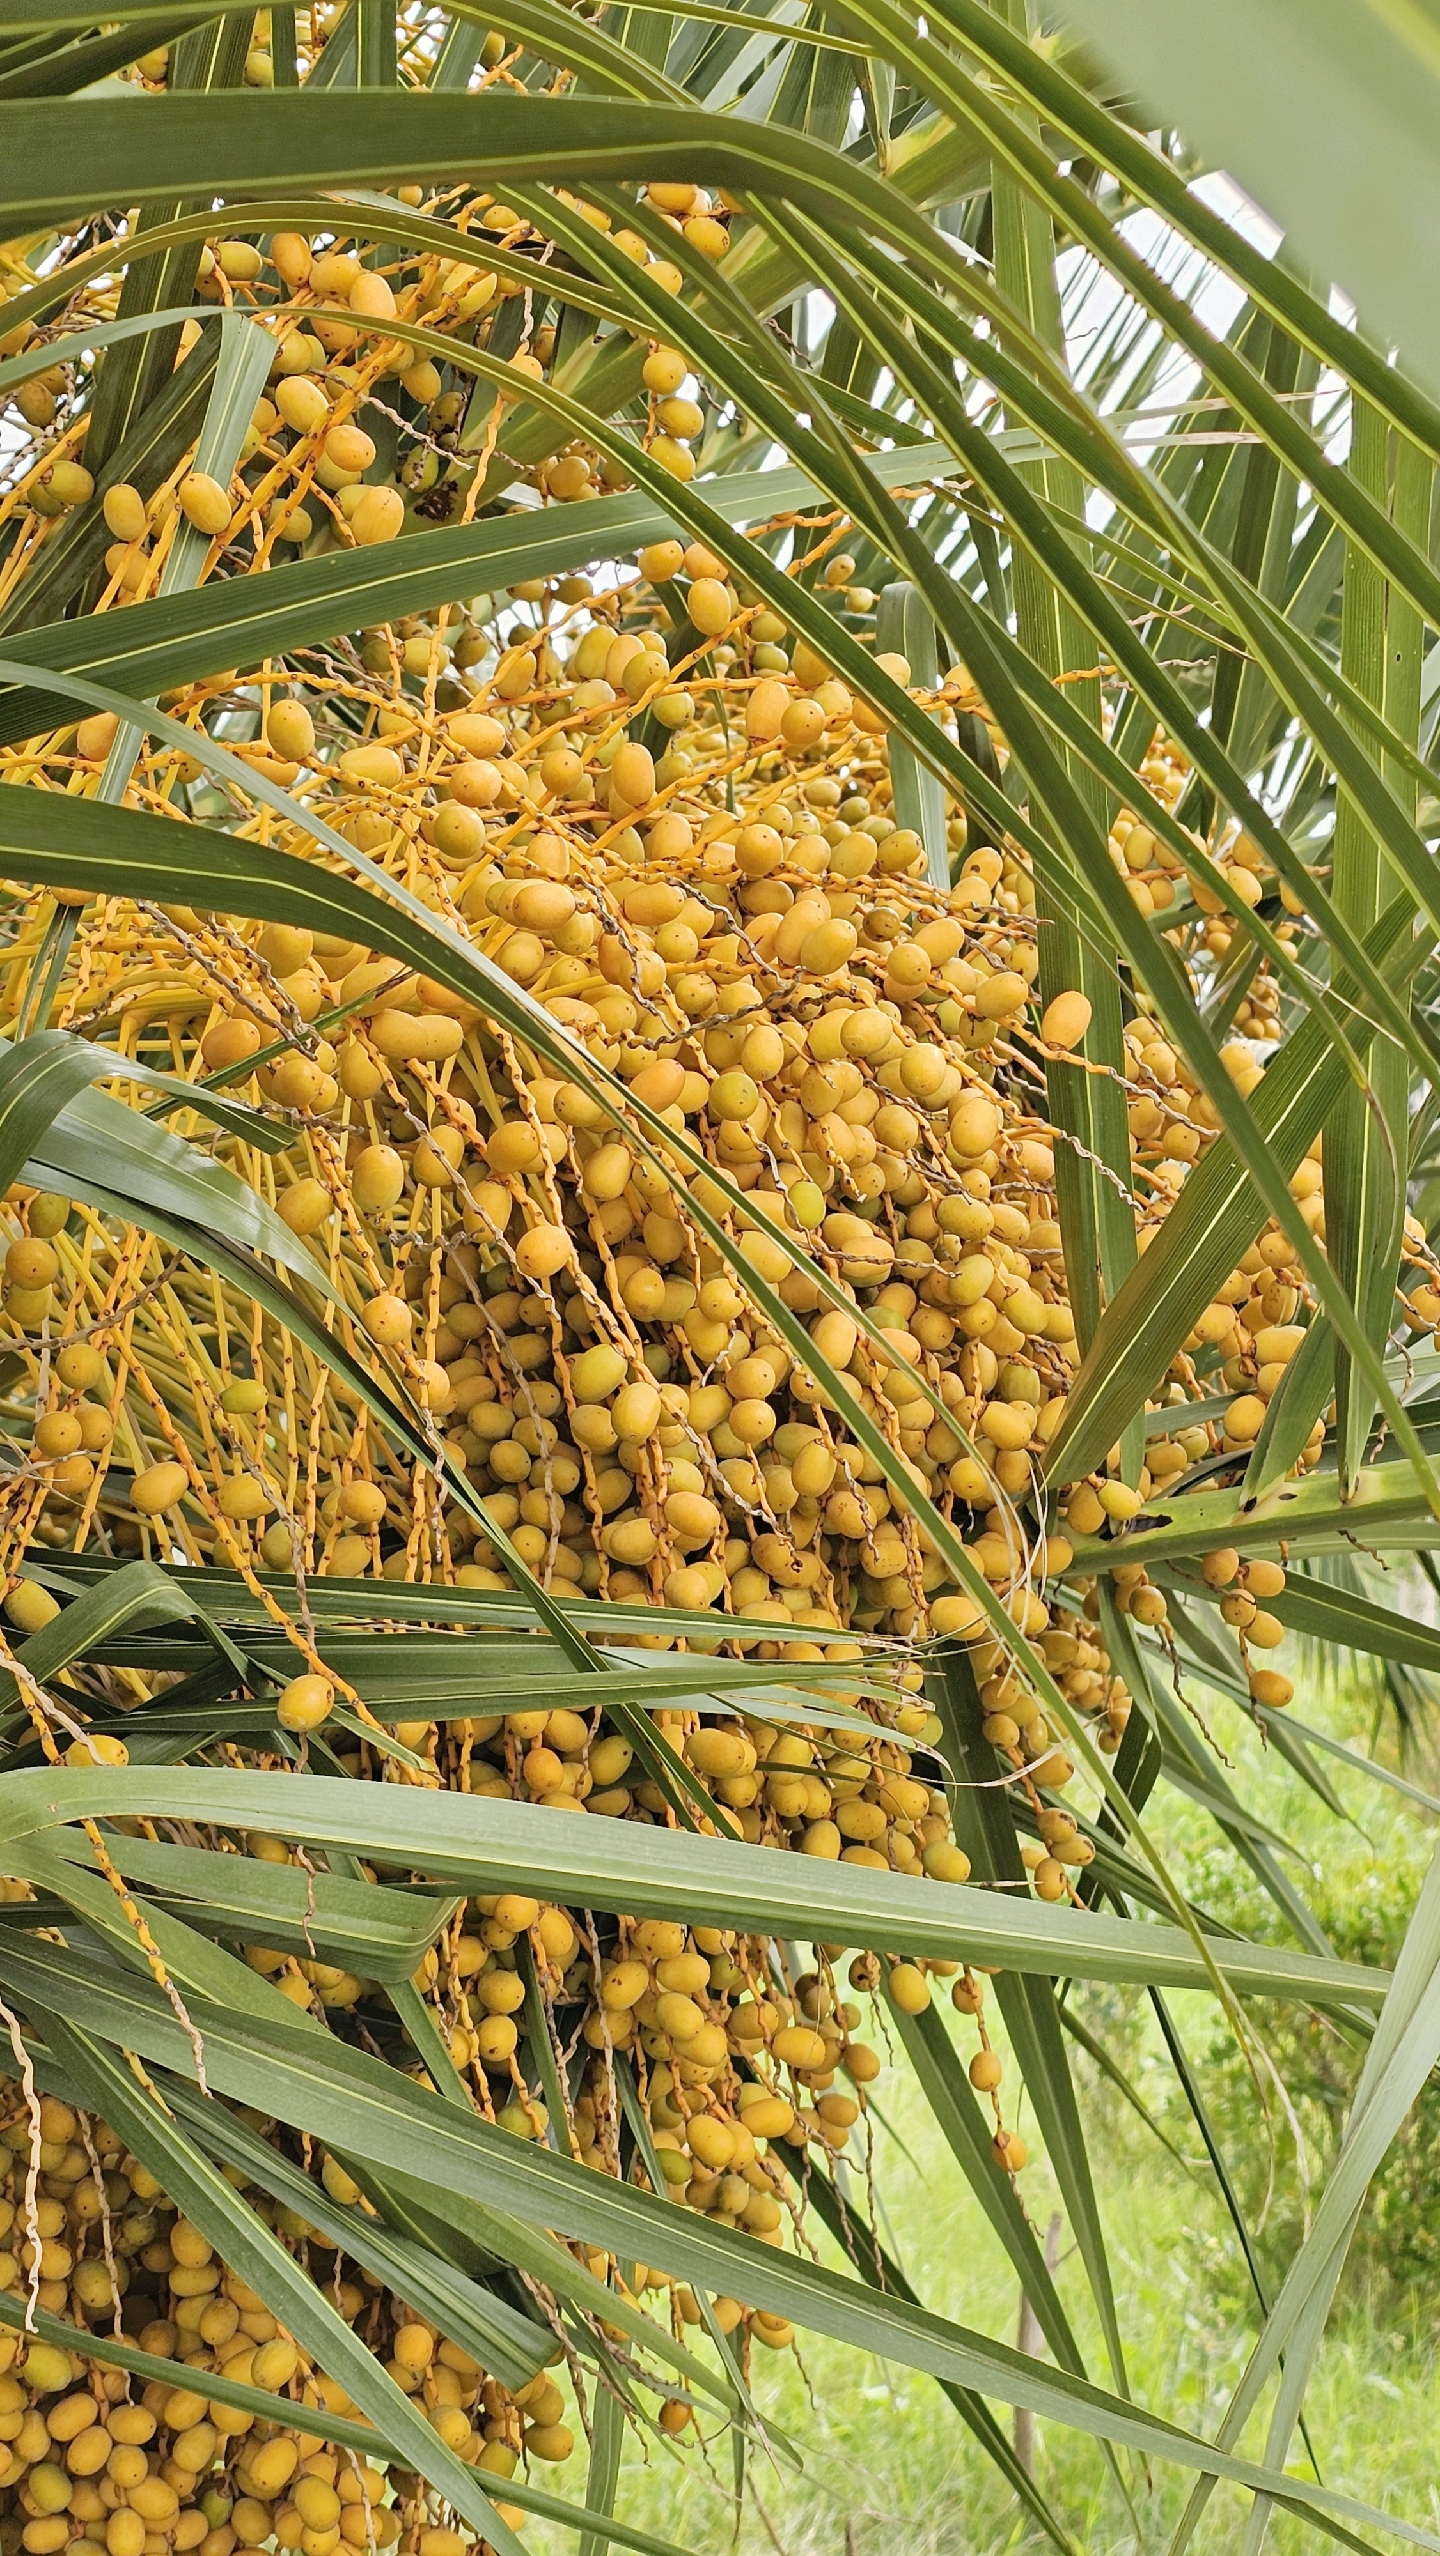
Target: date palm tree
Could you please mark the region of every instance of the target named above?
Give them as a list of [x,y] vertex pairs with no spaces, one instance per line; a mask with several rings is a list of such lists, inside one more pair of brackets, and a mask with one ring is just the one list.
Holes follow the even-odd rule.
[[[1434,466],[1440,453],[1425,276],[1365,225],[1392,184],[1428,204],[1424,47],[1366,19],[1357,189],[1289,130],[1291,76],[1316,98],[1335,93],[1329,25],[1246,11],[1264,129],[1208,14],[1080,0],[1061,27],[1032,27],[1020,0],[308,8],[11,0],[0,24],[0,873],[6,881],[0,1187],[8,1194],[0,2061],[33,2171],[0,2318],[45,2348],[185,2398],[196,2332],[217,2475],[248,2422],[373,2461],[397,2512],[427,2492],[469,2538],[511,2553],[524,2512],[659,2552],[619,2515],[627,2424],[766,2440],[765,2391],[739,2338],[793,2325],[930,2377],[1020,2498],[1029,2526],[1074,2543],[1011,2444],[1007,2408],[1085,2433],[1137,2504],[1149,2470],[1193,2477],[1181,2546],[1220,2482],[1242,2490],[1256,2550],[1276,2509],[1355,2547],[1384,2529],[1435,2544],[1414,2516],[1359,2506],[1291,2461],[1305,2388],[1370,2182],[1440,2050],[1440,1901],[1428,1883],[1393,1975],[1341,1959],[1187,1699],[1223,1697],[1333,1806],[1321,1752],[1355,1768],[1267,1656],[1283,1637],[1361,1654],[1398,1682],[1440,1669],[1417,1588],[1436,1537]],[[1309,2010],[1354,2049],[1356,2087],[1344,2140],[1212,2439],[1134,2400],[1071,2045],[1092,1983],[1143,1988],[1161,2015],[1234,2222],[1248,2233],[1165,2000],[1206,1991],[1253,2055],[1276,2000]],[[885,1984],[900,2063],[981,2223],[1007,2249],[1046,2355],[928,2308],[836,2161],[858,2109],[830,2082],[858,2011],[833,1986]],[[202,2327],[123,2318],[116,2267],[48,2271],[34,2180],[103,2127],[305,2359],[265,2387]],[[560,2361],[590,2390],[582,2496],[486,2464],[475,2372],[507,2403]],[[1046,2266],[988,2036],[968,2064],[930,1984],[995,2014],[1074,2233],[1080,2318]],[[1172,1788],[1210,1818],[1270,1900],[1273,1942],[1220,1930],[1173,1874],[1153,1818]],[[650,1443],[673,1471],[667,1553],[640,1511],[570,1529],[593,1459]],[[25,2547],[66,2545],[85,2525],[64,2467],[13,2466]],[[368,2294],[472,2376],[453,2404],[358,2315]],[[717,2031],[737,2113],[693,2139],[693,2034]],[[522,1436],[468,1343],[536,1343]],[[735,2164],[749,2098],[772,2105],[764,2216]],[[434,1263],[419,1247],[495,1105],[467,1202]],[[847,1605],[786,1613],[805,1554],[846,1573]],[[628,1946],[641,1939],[642,2028],[611,2038]],[[611,861],[595,930],[572,854],[597,843]],[[852,1508],[833,1502],[827,1415],[855,1463]],[[643,1016],[678,1000],[678,1034],[644,1061]],[[620,1362],[601,1391],[571,1390],[584,1358]],[[814,2244],[765,2243],[793,2201]]]

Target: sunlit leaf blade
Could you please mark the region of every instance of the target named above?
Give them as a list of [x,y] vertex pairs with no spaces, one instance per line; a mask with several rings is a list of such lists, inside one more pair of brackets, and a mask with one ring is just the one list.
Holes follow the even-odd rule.
[[[175,595],[133,607],[120,634],[103,619],[27,632],[22,656],[35,667],[78,672],[118,684],[133,695],[162,691],[194,673],[208,673],[332,636],[367,621],[380,621],[470,594],[478,577],[501,585],[588,564],[598,545],[623,549],[670,533],[676,518],[647,493],[598,499],[582,517],[520,509],[460,530],[428,532],[423,542],[329,555],[276,569],[259,588],[244,580],[215,582],[193,597]],[[715,499],[740,526],[808,496],[814,483],[798,472],[741,474],[716,486]],[[67,715],[68,693],[44,694],[0,696],[0,735],[18,738]],[[875,455],[868,465],[882,482],[913,480],[916,464],[904,451]]]
[[[1370,1055],[1368,1091],[1345,1090],[1327,1127],[1325,1179],[1328,1247],[1373,1343],[1383,1351],[1392,1324],[1396,1265],[1403,1226],[1409,1107],[1408,1078],[1402,1057],[1383,1037]],[[1351,546],[1345,561],[1340,670],[1372,701],[1400,699],[1407,733],[1419,716],[1418,661],[1423,635],[1416,615],[1391,596],[1372,564]],[[1333,881],[1336,900],[1361,930],[1376,921],[1385,892],[1380,851],[1349,795],[1342,795],[1337,809]],[[1347,1488],[1362,1461],[1374,1412],[1368,1388],[1342,1347],[1335,1360],[1339,1473]],[[1387,500],[1388,441],[1382,421],[1363,405],[1356,405],[1350,467],[1382,504]],[[1429,473],[1413,454],[1395,493],[1414,519],[1428,513]]]
[[[406,1797],[393,1788],[368,1787],[359,1800],[320,1779],[168,1769],[68,1770],[10,1777],[0,1809],[0,1855],[77,1817],[123,1813],[211,1819],[268,1833],[280,1819],[300,1842],[343,1849],[484,1892],[522,1888],[543,1855],[550,1887],[574,1905],[613,1906],[662,1917],[684,1907],[707,1922],[766,1931],[773,1920],[802,1935],[876,1944],[898,1952],[928,1951],[1023,1971],[1201,1986],[1210,1974],[1179,1929],[1149,1929],[983,1892],[822,1864],[798,1881],[775,1875],[766,1851],[704,1838],[675,1839],[662,1854],[657,1838],[617,1825],[596,1841],[591,1824],[540,1809],[437,1793]],[[1210,1954],[1236,1989],[1368,2006],[1384,1997],[1384,1975],[1357,1963],[1318,1960],[1216,1937]]]

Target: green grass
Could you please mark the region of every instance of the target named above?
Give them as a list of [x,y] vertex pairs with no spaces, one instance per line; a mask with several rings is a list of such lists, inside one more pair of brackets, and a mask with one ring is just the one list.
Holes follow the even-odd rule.
[[[727,2443],[718,2442],[713,2469],[695,2447],[627,2454],[619,2512],[698,2551],[784,2551],[784,2556],[992,2556],[1044,2546],[957,2417],[929,2381],[802,2335],[799,2353],[757,2354],[756,2395],[803,2452],[803,2472],[752,2461],[752,2491],[736,2538]],[[1083,2058],[1078,2067],[1134,2395],[1159,2413],[1206,2434],[1216,2430],[1257,2328],[1255,2307],[1230,2225],[1147,2009],[1134,1996],[1086,1994],[1081,2011],[1197,2170],[1193,2181]],[[1440,2519],[1433,2450],[1440,2410],[1427,2239],[1440,2236],[1440,2144],[1422,2112],[1386,2169],[1361,2230],[1306,2401],[1310,2430],[1326,2484],[1433,2527]],[[1339,1769],[1335,1782],[1355,1825],[1340,1822],[1228,1706],[1206,1715],[1239,1794],[1301,1850],[1296,1877],[1342,1951],[1391,1959],[1431,1847],[1427,1817],[1367,1778]],[[876,2131],[875,2167],[893,2247],[927,2303],[964,2322],[1015,2340],[1017,2284],[937,2138],[923,2101],[895,2063],[878,2089],[891,2134]],[[1267,2128],[1247,2074],[1208,2001],[1192,1995],[1173,2007],[1274,2283],[1303,2227],[1304,2179],[1282,2114]],[[1035,2477],[1085,2551],[1161,2548],[1189,2488],[1180,2471],[1128,2472],[1140,2534],[1093,2444],[1045,2424],[1036,2427]],[[1155,1821],[1188,1888],[1218,1914],[1283,1943],[1284,1926],[1207,1819],[1165,1790]],[[1265,2017],[1296,2100],[1312,2192],[1320,2189],[1356,2060],[1298,2019]],[[1296,1708],[1364,1753],[1376,1723],[1371,1697],[1357,1689],[1321,1691],[1304,1684]],[[1097,2379],[1106,2374],[1082,2274],[1062,2233],[1060,2282]],[[1025,2202],[1042,2236],[1058,2200],[1041,2154],[1021,2178]],[[1233,2544],[1243,2499],[1219,2494],[1202,2529],[1202,2546]],[[1282,2519],[1267,2544],[1284,2555],[1323,2544],[1318,2534]],[[526,2538],[548,2551],[564,2542],[534,2523]],[[1395,1763],[1388,1711],[1376,1752]],[[1406,1768],[1423,1785],[1432,1773],[1423,1757]]]

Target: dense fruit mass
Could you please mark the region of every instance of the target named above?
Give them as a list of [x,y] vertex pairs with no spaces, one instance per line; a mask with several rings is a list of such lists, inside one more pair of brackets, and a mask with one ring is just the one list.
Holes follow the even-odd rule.
[[[307,2556],[330,2556],[343,2546],[384,2550],[403,2542],[426,2556],[457,2556],[459,2538],[429,2520],[418,2479],[398,2477],[207,2394],[204,2373],[307,2404],[319,2417],[355,2412],[342,2387],[314,2373],[292,2339],[109,2129],[48,2096],[0,2130],[7,2153],[1,2270],[12,2295],[31,2290],[39,2308],[108,2333],[113,2317],[143,2353],[177,2364],[175,2379],[138,2383],[52,2343],[0,2337],[0,2427],[7,2542],[49,2556],[77,2540],[117,2556],[157,2556],[204,2547],[207,2556],[270,2545]],[[461,2446],[483,2474],[503,2480],[515,2470],[522,2448],[538,2460],[564,2459],[572,2445],[555,2382],[541,2372],[513,2396],[462,2351],[335,2257],[332,2294],[453,2448]],[[319,2233],[282,2209],[282,2231],[319,2247]],[[356,2187],[327,2160],[326,2190],[352,2200]],[[40,2168],[34,2197],[24,2191],[32,2152]],[[26,2227],[39,2229],[38,2264]]]
[[[1123,1085],[1139,1248],[1150,1244],[1220,1124],[1137,991],[1118,1062],[1094,1057],[1088,996],[1041,980],[1042,913],[1025,853],[947,810],[924,838],[907,751],[806,640],[699,539],[659,534],[628,557],[401,616],[172,694],[169,715],[230,752],[227,774],[161,735],[138,750],[111,710],[3,750],[0,779],[226,826],[342,876],[336,832],[531,999],[530,1030],[355,938],[128,896],[11,899],[0,1022],[80,1031],[129,1065],[220,1087],[266,1122],[169,1117],[269,1208],[347,1357],[432,1429],[434,1462],[412,1462],[353,1380],[234,1280],[86,1202],[21,1180],[5,1201],[4,1327],[21,1457],[0,1483],[6,1611],[18,1640],[59,1611],[34,1571],[68,1552],[236,1573],[279,1637],[273,1727],[220,1756],[712,1834],[944,1884],[970,1876],[922,1645],[960,1645],[1034,1894],[1079,1905],[1094,1845],[1063,1797],[1082,1751],[1119,1752],[1132,1702],[1105,1644],[1095,1560],[1157,1496],[1244,1463],[1303,1338],[1309,1295],[1290,1240],[1271,1223],[1224,1281],[1151,1401],[1144,1449],[1048,1487],[1041,1478],[1081,1357],[1056,1197],[1066,1169],[1046,1076],[1070,1064]],[[125,477],[87,375],[34,370],[14,404],[39,441],[1,499],[0,603],[20,612],[76,524],[91,543],[94,608],[475,517],[523,475],[550,519],[626,481],[610,444],[561,439],[532,392],[557,361],[530,218],[484,194],[440,200],[474,252],[291,232],[208,242],[195,289],[269,332],[269,379],[227,467],[189,435],[158,472]],[[416,1975],[439,2045],[483,2116],[774,2245],[790,2237],[803,2158],[868,2157],[869,2000],[913,2018],[948,1975],[1004,2169],[1021,2167],[976,1973],[818,1944],[804,1969],[774,1940],[656,1919],[612,1921],[511,1892],[461,1906]],[[106,2126],[53,2097],[12,2110],[0,2292],[187,2366],[195,2384],[139,2383],[45,2342],[0,2344],[0,2546],[53,2556],[80,2538],[121,2556],[363,2546],[457,2556],[462,2543],[417,2479],[206,2397],[207,2371],[343,2416],[355,2410]],[[450,2447],[485,2474],[567,2458],[583,2430],[560,2364],[512,2390],[298,2213],[253,2197]],[[736,1710],[667,1705],[635,1724],[575,1675],[562,1702],[483,1710],[497,1598],[536,1585],[554,1598],[665,1612],[598,1641],[600,1656],[693,1652],[775,1669]],[[1185,759],[1157,734],[1109,847],[1133,900],[1187,959],[1221,962],[1267,868],[1245,835],[1219,847],[1228,910],[1154,827],[1182,806]],[[351,1625],[383,1621],[386,1583],[445,1589],[472,1691],[451,1702],[385,1694],[309,1601],[317,1582],[343,1582]],[[726,432],[680,349],[636,330],[624,347],[636,439],[679,488]],[[115,1763],[167,1680],[126,1667],[19,1698],[50,1758]],[[580,206],[663,291],[682,296],[684,252],[723,262],[744,227],[697,186],[649,187],[631,232]],[[1206,1558],[1259,1702],[1281,1705],[1280,1547]],[[250,1967],[341,2034],[389,2031],[382,1991],[357,1971],[253,1942]],[[782,517],[770,529],[796,580],[873,629],[843,522]],[[1274,1051],[1279,995],[1263,964],[1240,999],[1224,1061],[1247,1092]],[[960,665],[913,697],[1005,761],[1005,741]],[[1106,1560],[1115,1606],[1163,1641],[1167,1599],[1142,1565]],[[589,2269],[695,2324],[691,2293],[598,2254]],[[722,2297],[714,2316],[743,2350],[789,2342],[786,2323]],[[112,316],[117,287],[92,257],[63,324]],[[1290,1183],[1310,1230],[1323,1233],[1319,1139]],[[1054,1678],[1062,1722],[999,1637],[1009,1621]],[[348,2207],[361,2187],[308,2147],[290,2159]],[[658,1158],[626,1092],[691,1150]],[[627,2128],[616,2063],[633,2072],[649,2154]],[[246,1837],[252,1857],[304,1864],[284,1838]],[[259,20],[250,80],[270,76]],[[402,187],[396,217],[436,207]]]

